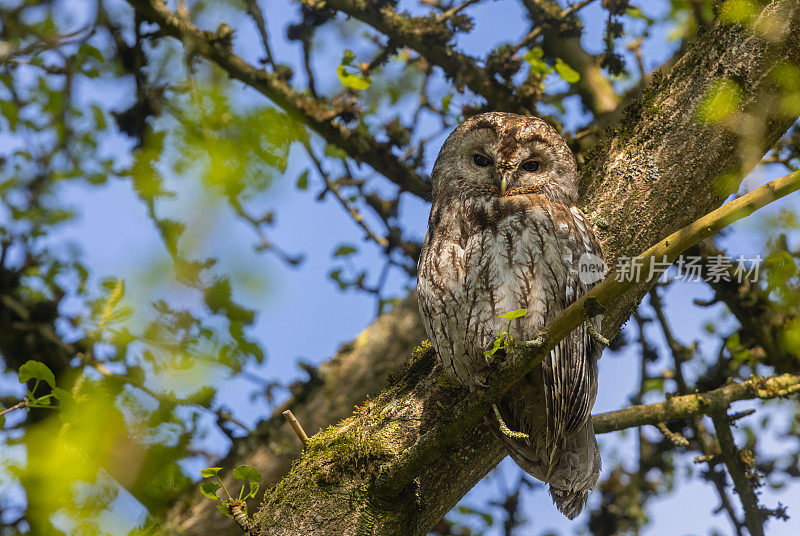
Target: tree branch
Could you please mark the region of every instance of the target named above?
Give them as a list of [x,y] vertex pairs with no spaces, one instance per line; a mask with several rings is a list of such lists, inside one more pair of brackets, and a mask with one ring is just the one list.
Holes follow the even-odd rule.
[[478,66],[474,58],[458,52],[448,45],[452,37],[452,32],[447,26],[445,20],[434,17],[413,17],[405,16],[394,11],[391,3],[382,4],[379,8],[366,0],[300,0],[313,9],[322,5],[342,12],[371,26],[388,37],[391,43],[411,48],[432,64],[440,67],[449,78],[453,79],[455,86],[465,85],[477,94],[485,98],[490,109],[501,111],[510,111],[520,113],[533,113],[536,103],[522,100],[516,94],[514,89],[498,82],[484,69]]
[[277,76],[252,66],[230,50],[230,30],[223,24],[216,33],[200,30],[189,21],[170,11],[161,0],[128,0],[135,10],[148,20],[159,25],[164,33],[182,41],[187,50],[195,53],[215,63],[231,76],[260,92],[285,111],[297,118],[322,137],[327,143],[338,146],[356,161],[365,163],[406,191],[422,197],[428,194],[429,187],[413,169],[401,162],[393,155],[389,146],[378,143],[371,137],[357,130],[345,128],[334,121],[338,111],[322,100],[297,93]]
[[711,414],[721,451],[721,456],[733,481],[734,487],[741,500],[744,512],[745,523],[751,536],[764,536],[763,526],[764,518],[759,508],[755,492],[742,465],[741,455],[734,442],[727,413],[727,405]]
[[637,426],[652,425],[702,415],[712,415],[727,407],[735,401],[751,399],[767,399],[787,397],[800,393],[800,375],[785,374],[768,378],[757,377],[738,383],[733,383],[708,392],[671,397],[665,401],[648,405],[634,405],[624,409],[592,416],[596,434],[608,433]]
[[[553,0],[523,0],[523,4],[527,8],[536,27],[541,28],[542,48],[547,56],[560,58],[581,75],[574,87],[585,107],[593,113],[598,121],[608,125],[611,121],[607,117],[618,110],[621,99],[608,79],[603,76],[598,59],[585,51],[578,36],[565,36],[561,25],[565,21],[579,27],[575,13],[578,9],[572,8],[563,9]],[[533,40],[527,37],[524,41],[529,43]],[[585,2],[577,5],[583,7]]]

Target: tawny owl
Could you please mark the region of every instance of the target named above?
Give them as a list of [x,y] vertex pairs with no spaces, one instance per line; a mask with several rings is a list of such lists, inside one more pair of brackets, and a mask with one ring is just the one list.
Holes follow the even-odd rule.
[[[539,118],[506,113],[488,113],[469,118],[448,137],[437,158],[432,175],[432,205],[428,229],[419,264],[418,294],[424,325],[444,369],[472,390],[478,388],[486,377],[491,358],[483,353],[509,324],[500,315],[524,307],[528,314],[511,322],[510,334],[516,341],[529,340],[555,316],[589,289],[592,281],[583,282],[578,270],[579,260],[585,253],[600,257],[600,247],[584,215],[576,206],[578,178],[574,155],[557,131]],[[597,390],[597,359],[603,348],[583,325],[558,345],[543,362],[524,378],[497,405],[502,421],[494,414],[487,417],[518,465],[532,476],[549,484],[551,496],[560,511],[571,519],[579,514],[599,476],[601,462],[590,417]],[[599,328],[599,319],[592,320],[594,328]]]

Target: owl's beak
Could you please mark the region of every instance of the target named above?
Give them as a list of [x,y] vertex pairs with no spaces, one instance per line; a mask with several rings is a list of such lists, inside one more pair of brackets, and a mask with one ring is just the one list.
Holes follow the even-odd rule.
[[504,196],[509,189],[514,186],[514,180],[513,173],[507,170],[503,170],[500,174],[499,188],[499,192],[500,196]]

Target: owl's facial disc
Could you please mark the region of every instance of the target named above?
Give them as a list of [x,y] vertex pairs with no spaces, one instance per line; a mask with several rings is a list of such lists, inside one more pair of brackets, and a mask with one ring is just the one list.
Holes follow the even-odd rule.
[[433,172],[433,197],[441,199],[458,199],[504,197],[535,194],[544,195],[556,201],[573,204],[577,191],[577,176],[575,162],[569,148],[557,132],[541,120],[537,118],[498,113],[488,113],[471,118],[451,134],[441,151]]

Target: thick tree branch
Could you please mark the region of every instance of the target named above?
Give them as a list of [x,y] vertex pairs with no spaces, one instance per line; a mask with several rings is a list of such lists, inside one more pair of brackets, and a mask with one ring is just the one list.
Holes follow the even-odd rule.
[[400,161],[393,155],[389,146],[377,142],[372,138],[358,130],[346,128],[334,121],[338,111],[324,101],[300,94],[275,75],[254,67],[232,52],[230,47],[231,31],[224,23],[216,33],[200,30],[188,20],[169,10],[161,0],[128,0],[134,9],[143,17],[159,26],[164,33],[182,41],[188,52],[197,54],[215,63],[231,76],[263,94],[278,106],[301,121],[318,134],[328,143],[338,146],[357,162],[365,163],[405,190],[422,197],[427,194],[428,186],[414,170]]
[[[392,312],[382,315],[352,342],[342,346],[334,357],[316,369],[310,370],[310,378],[293,386],[290,399],[257,425],[254,433],[234,441],[227,456],[215,464],[223,467],[223,474],[229,476],[233,467],[245,463],[255,466],[262,472],[265,483],[263,489],[278,482],[287,472],[300,453],[301,443],[281,413],[290,408],[309,434],[315,434],[329,425],[351,415],[354,405],[370,396],[374,396],[387,386],[389,372],[398,368],[404,363],[414,346],[426,336],[420,321],[416,299],[412,296],[394,308]],[[191,488],[171,509],[165,519],[168,529],[177,534],[190,534],[196,536],[241,536],[241,530],[218,512],[214,502],[204,499],[197,488]],[[249,507],[253,512],[258,503],[254,501]],[[233,480],[226,480],[226,485],[233,484]]]
[[[614,135],[586,155],[587,163],[582,171],[580,205],[595,223],[607,262],[613,263],[619,255],[635,255],[668,234],[712,210],[737,189],[741,180],[797,119],[778,110],[783,94],[775,85],[772,70],[784,62],[800,62],[800,11],[797,0],[775,0],[766,6],[759,17],[746,26],[716,23],[696,39],[666,75],[654,77],[651,85],[638,100],[629,106]],[[740,98],[723,121],[704,120],[705,109],[719,84],[731,81],[741,88]],[[625,309],[614,307],[604,316],[604,325],[616,326],[628,318],[647,289],[642,286],[632,291],[637,298],[618,302],[629,304]]]

